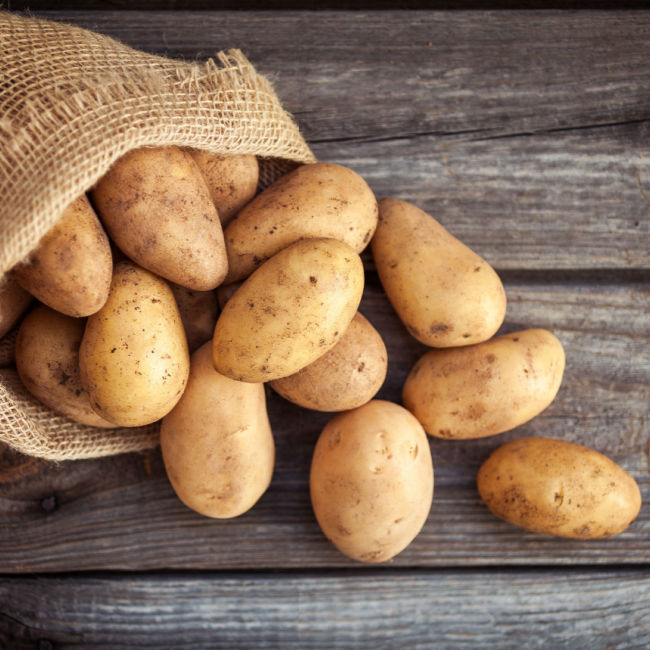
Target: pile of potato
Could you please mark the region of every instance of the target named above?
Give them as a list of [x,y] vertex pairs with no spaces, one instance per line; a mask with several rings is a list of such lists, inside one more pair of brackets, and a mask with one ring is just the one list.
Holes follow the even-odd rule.
[[[388,197],[378,202],[361,176],[341,165],[317,163],[298,167],[257,195],[258,167],[255,156],[219,156],[167,147],[134,150],[116,162],[90,193],[74,202],[42,241],[29,263],[16,267],[0,295],[0,336],[16,322],[33,294],[41,303],[22,320],[16,344],[16,367],[27,389],[45,405],[79,422],[97,427],[138,426],[161,420],[161,447],[169,479],[180,499],[195,511],[214,518],[235,517],[251,508],[271,484],[275,450],[265,402],[265,382],[286,399],[305,408],[338,413],[321,432],[311,465],[310,490],[315,516],[325,535],[346,555],[364,562],[380,562],[392,558],[413,540],[427,519],[433,499],[433,464],[426,434],[452,440],[489,436],[515,428],[537,415],[551,403],[560,387],[565,361],[562,344],[547,330],[531,329],[493,338],[505,318],[507,297],[496,271],[425,212],[406,202]],[[627,528],[640,510],[640,492],[631,475],[597,452],[560,440],[524,438],[499,447],[478,472],[478,489],[487,506],[500,518],[534,531],[584,539],[613,535]],[[359,254],[369,243],[385,293],[410,334],[432,349],[416,362],[403,387],[403,405],[373,399],[387,375],[387,352],[380,334],[358,311],[364,287],[364,268]]]

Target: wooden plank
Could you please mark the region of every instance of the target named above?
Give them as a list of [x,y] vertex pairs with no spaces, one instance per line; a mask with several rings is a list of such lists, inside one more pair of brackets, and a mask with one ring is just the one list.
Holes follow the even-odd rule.
[[46,12],[41,15],[98,30],[143,50],[194,60],[207,58],[219,50],[240,46],[262,73],[271,77],[285,106],[293,113],[319,158],[349,165],[364,176],[379,196],[390,195],[412,200],[433,213],[468,245],[479,248],[490,262],[500,268],[649,268],[650,160],[645,146],[650,119],[650,13],[404,12],[200,12]]
[[[269,392],[268,406],[277,444],[276,472],[270,489],[252,511],[231,521],[213,521],[191,512],[177,500],[166,478],[159,452],[61,464],[29,459],[7,451],[0,458],[0,573],[102,569],[338,567],[359,566],[338,553],[322,536],[311,511],[308,493],[309,463],[318,433],[331,416],[300,409]],[[481,503],[475,488],[476,469],[491,450],[508,440],[525,435],[544,435],[579,442],[603,452],[631,472],[640,485],[645,502],[650,502],[648,403],[650,399],[650,355],[647,310],[650,288],[644,281],[620,285],[592,279],[591,283],[563,281],[549,284],[540,276],[506,274],[506,290],[510,300],[504,332],[527,327],[545,327],[554,331],[566,347],[567,367],[563,385],[554,403],[540,416],[509,434],[473,441],[430,440],[435,467],[436,491],[433,508],[424,529],[411,546],[393,561],[393,566],[427,567],[609,563],[636,564],[650,560],[650,507],[644,506],[637,521],[623,534],[608,540],[574,541],[531,534],[495,519]],[[389,378],[378,396],[398,402],[404,377],[425,348],[409,336],[394,314],[373,274],[369,274],[362,310],[385,337],[389,354]]]
[[177,649],[220,648],[276,648],[291,649],[326,648],[389,649],[446,648],[550,648],[571,650],[575,648],[645,648],[650,644],[650,576],[647,571],[567,571],[562,574],[539,571],[513,572],[382,572],[287,575],[239,574],[5,579],[0,582],[0,636],[12,650],[39,648],[173,648]]

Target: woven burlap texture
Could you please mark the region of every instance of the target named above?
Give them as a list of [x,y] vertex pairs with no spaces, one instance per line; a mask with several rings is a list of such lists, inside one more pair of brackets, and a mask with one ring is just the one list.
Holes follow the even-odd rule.
[[[66,206],[100,179],[115,160],[131,149],[146,146],[175,145],[203,149],[219,154],[253,153],[260,157],[262,186],[296,164],[315,161],[291,116],[283,109],[270,83],[256,71],[239,50],[229,50],[204,63],[186,63],[140,52],[107,37],[75,27],[0,11],[0,226],[0,280],[16,264],[27,259],[45,233],[52,227]],[[150,448],[158,443],[158,427],[103,430],[79,425],[44,408],[24,390],[13,368],[0,370],[0,439],[22,452],[54,460],[88,458]],[[9,363],[11,341],[0,343],[2,365]]]

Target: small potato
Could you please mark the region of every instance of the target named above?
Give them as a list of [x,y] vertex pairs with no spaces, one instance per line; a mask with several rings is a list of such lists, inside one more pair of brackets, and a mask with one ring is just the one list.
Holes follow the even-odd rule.
[[189,375],[189,355],[183,326],[172,291],[164,280],[130,262],[121,262],[116,265],[107,302],[99,312],[89,317],[79,351],[79,359],[82,384],[88,393],[93,409],[104,418],[121,426],[136,426],[148,424],[160,419],[172,409],[181,397]]
[[173,283],[169,283],[178,307],[187,339],[189,352],[193,352],[203,344],[211,339],[219,312],[216,290],[206,291],[195,291]]
[[531,437],[512,441],[496,449],[479,468],[477,484],[481,498],[495,515],[513,524],[534,532],[578,539],[596,539],[615,535],[626,529],[638,515],[641,505],[641,495],[635,480],[623,469],[604,455],[581,445],[561,440]]
[[14,277],[21,286],[42,302],[54,309],[69,316],[82,317],[95,313],[102,307],[108,296],[113,265],[109,241],[85,193],[69,206],[55,225],[41,240],[29,263],[16,266],[13,271]]
[[128,153],[117,161],[92,190],[92,199],[111,238],[124,253],[138,264],[164,278],[193,290],[204,291],[214,289],[222,282],[227,270],[227,259],[220,220],[205,182],[191,155],[176,147],[138,149]]
[[364,180],[353,171],[340,165],[325,163],[313,163],[302,166],[283,176],[245,206],[227,226],[224,233],[228,255],[229,268],[226,283],[234,282],[245,278],[263,262],[295,241],[307,238],[334,238],[347,244],[359,254],[370,240],[377,225],[377,203],[373,193]]
[[317,359],[334,346],[350,324],[360,302],[364,284],[364,272],[360,257],[344,243],[331,239],[309,239],[297,242],[276,254],[249,277],[225,304],[217,322],[213,338],[214,365],[217,370],[230,378],[254,383],[271,381],[295,373]]
[[0,338],[4,337],[15,325],[32,301],[33,297],[30,293],[26,291],[11,277],[5,277],[0,284]]
[[235,517],[250,509],[259,499],[269,486],[274,468],[274,443],[266,408],[264,384],[238,382],[219,374],[213,367],[211,347],[208,342],[192,354],[188,384],[182,398],[172,411],[163,419],[161,427],[161,447],[168,476],[179,498],[190,508],[208,517],[221,518]]
[[500,279],[488,263],[453,236],[432,217],[412,204],[391,197],[379,201],[379,222],[371,246],[378,273],[386,294],[398,315],[412,336],[424,344],[433,347],[451,347],[469,345],[487,340],[494,335],[504,320],[506,309],[506,295]]
[[115,425],[101,417],[92,409],[88,395],[81,383],[79,368],[79,348],[84,330],[85,320],[64,315],[46,306],[40,305],[28,314],[21,324],[16,342],[15,357],[18,374],[28,391],[47,407],[80,423],[97,427],[114,427]]
[[379,333],[361,313],[357,312],[349,326],[336,345],[325,354],[295,374],[269,382],[270,386],[284,398],[300,406],[315,410],[328,412],[349,410],[361,406],[373,398],[385,380],[387,369],[387,354],[385,345]]
[[192,157],[201,171],[210,192],[212,200],[217,209],[222,225],[228,223],[237,212],[255,196],[259,178],[259,165],[255,155],[233,155],[219,156],[205,151],[195,150],[189,150]]
[[354,410],[339,414],[326,425],[317,441],[311,465],[310,482],[311,501],[316,518],[324,534],[344,554],[356,560],[375,563],[389,560],[409,545],[424,525],[430,510],[433,497],[433,465],[427,438],[420,424],[404,408],[390,402],[374,400]]
[[550,332],[540,329],[531,329],[508,334],[477,345],[451,349],[428,351],[414,366],[407,378],[403,390],[403,403],[421,423],[430,435],[450,439],[480,438],[507,431],[528,421],[545,409],[553,400],[561,384],[565,363],[564,350],[559,340]]

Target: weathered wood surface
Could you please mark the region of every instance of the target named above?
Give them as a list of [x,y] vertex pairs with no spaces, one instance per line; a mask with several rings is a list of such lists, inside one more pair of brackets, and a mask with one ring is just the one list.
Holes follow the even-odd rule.
[[[311,511],[308,490],[309,463],[318,433],[331,416],[295,407],[269,391],[268,408],[277,444],[276,470],[270,489],[252,511],[231,521],[212,521],[188,510],[176,498],[166,478],[159,452],[58,464],[19,457],[7,451],[0,459],[0,556],[3,572],[129,569],[263,567],[346,567],[359,566],[338,553],[321,534]],[[642,563],[650,560],[650,509],[645,505],[638,520],[625,533],[612,539],[586,542],[565,540],[528,533],[494,518],[481,503],[475,488],[475,471],[492,449],[510,439],[525,435],[542,435],[570,440],[598,449],[629,470],[640,484],[645,502],[650,502],[648,404],[650,400],[650,349],[647,344],[650,325],[646,314],[650,290],[644,283],[616,284],[559,282],[551,285],[528,277],[525,282],[506,276],[506,290],[510,300],[504,332],[537,325],[554,331],[566,347],[567,367],[562,388],[553,404],[541,415],[511,433],[475,441],[430,440],[436,483],[434,504],[426,526],[410,547],[391,563],[395,566],[454,566],[615,563]],[[412,364],[425,349],[407,334],[386,300],[375,275],[370,273],[361,309],[385,337],[389,355],[389,376],[378,397],[400,402],[401,386]]]
[[338,648],[373,649],[486,648],[574,650],[578,649],[647,648],[650,644],[650,574],[637,571],[580,571],[550,577],[544,572],[466,572],[432,571],[370,572],[360,576],[347,573],[287,574],[233,574],[5,579],[0,582],[0,632],[12,650],[55,648],[167,648],[194,650],[201,648],[226,648],[230,650],[256,648],[309,649]]

